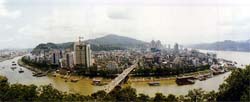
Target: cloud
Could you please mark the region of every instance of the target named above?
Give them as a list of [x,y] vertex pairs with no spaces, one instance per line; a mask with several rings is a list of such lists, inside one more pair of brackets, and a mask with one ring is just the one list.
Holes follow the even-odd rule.
[[122,20],[128,20],[133,18],[132,15],[133,17],[132,11],[133,13],[132,9],[126,8],[115,8],[117,9],[112,9],[108,12],[107,13],[108,17],[111,19],[117,20],[115,19]]
[[8,43],[9,45],[2,44],[0,47],[30,46],[33,47],[37,44],[41,43],[50,42],[60,43],[62,42],[75,41],[78,36],[84,36],[86,39],[99,37],[111,33],[131,37],[142,40],[147,41],[154,39],[160,40],[164,43],[172,43],[176,42],[184,44],[191,43],[210,42],[227,39],[230,40],[235,38],[240,39],[244,39],[250,36],[246,33],[250,32],[250,25],[248,24],[250,21],[250,2],[242,0],[237,1],[238,3],[234,4],[235,2],[231,0],[211,0],[207,1],[191,0],[146,0],[128,0],[124,1],[116,0],[75,0],[71,1],[65,0],[41,0],[29,2],[20,0],[0,0],[0,27],[5,29],[0,29],[1,36],[0,41],[3,43]]
[[10,11],[5,7],[5,0],[0,0],[0,17],[7,17],[14,18],[14,19],[20,16],[21,15],[21,11],[20,10]]

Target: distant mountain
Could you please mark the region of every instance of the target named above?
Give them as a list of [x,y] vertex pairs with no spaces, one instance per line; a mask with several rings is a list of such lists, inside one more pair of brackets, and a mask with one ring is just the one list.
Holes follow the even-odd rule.
[[250,39],[245,42],[250,43]]
[[230,51],[239,51],[250,52],[250,39],[248,40],[239,42],[239,41],[226,40],[224,41],[212,43],[201,44],[197,44],[189,46],[188,47],[199,49],[211,50],[215,50]]
[[[95,51],[99,51],[104,50],[104,51],[111,50],[122,50],[126,49],[131,48],[146,46],[147,42],[142,41],[127,37],[115,35],[116,34],[109,34],[111,35],[106,35],[106,36],[94,39],[90,39],[85,41],[85,43],[87,43],[91,44],[91,49]],[[54,49],[73,49],[74,42],[66,42],[68,43],[63,43],[57,44],[53,43],[49,43],[43,44],[45,43],[40,44],[34,48],[32,52],[34,53],[38,53],[42,51],[48,51]]]
[[100,45],[117,45],[125,47],[135,47],[139,45],[143,45],[147,42],[145,42],[131,38],[122,36],[120,36],[113,34],[112,34],[102,37],[94,39],[87,40],[86,42],[91,43],[89,44]]

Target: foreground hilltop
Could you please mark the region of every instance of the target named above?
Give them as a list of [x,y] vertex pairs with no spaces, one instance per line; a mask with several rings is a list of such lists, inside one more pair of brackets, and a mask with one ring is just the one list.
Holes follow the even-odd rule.
[[[147,45],[147,42],[146,42],[132,38],[121,36],[119,36],[114,34],[110,34],[99,38],[94,39],[90,39],[83,42],[91,44],[91,48],[93,51],[97,51],[106,50],[104,51],[111,50],[121,50],[129,48],[142,47]],[[47,51],[53,49],[73,49],[74,42],[68,42],[66,43],[62,43],[58,44],[52,43],[45,43],[47,44],[42,43],[38,45],[34,48],[32,52],[34,53],[39,52],[43,50]]]

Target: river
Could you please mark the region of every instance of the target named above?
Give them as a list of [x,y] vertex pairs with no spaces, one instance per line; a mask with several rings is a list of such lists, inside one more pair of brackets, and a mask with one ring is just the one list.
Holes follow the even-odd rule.
[[[101,90],[105,87],[101,86],[95,86],[91,85],[93,79],[85,78],[82,79],[76,83],[67,82],[59,77],[54,77],[50,76],[42,77],[37,78],[32,76],[32,71],[29,70],[25,68],[18,66],[18,68],[14,70],[10,69],[12,61],[18,62],[17,61],[21,57],[17,57],[13,59],[0,62],[0,75],[6,76],[9,80],[10,83],[19,83],[28,85],[30,84],[41,85],[45,85],[52,84],[55,88],[60,90],[63,91],[74,93],[79,93],[85,95],[89,95],[94,92]],[[230,71],[229,73],[222,74],[206,80],[204,81],[196,81],[196,83],[192,85],[190,85],[178,86],[175,82],[175,80],[166,80],[158,81],[162,84],[159,86],[150,86],[145,82],[129,82],[129,85],[134,88],[136,88],[138,95],[139,93],[148,94],[149,96],[153,96],[158,92],[162,93],[165,95],[171,94],[178,95],[183,95],[187,94],[189,90],[197,88],[201,88],[207,91],[218,90],[220,84],[222,84],[224,80],[225,79],[230,75]],[[238,64],[238,66],[249,64],[250,64],[250,53],[244,52],[221,51],[211,51],[201,50],[201,52],[211,52],[216,53],[218,58],[223,58],[229,60],[236,61]],[[24,73],[18,73],[19,68],[22,68],[24,71]]]
[[[228,72],[223,74],[215,76],[212,78],[208,79],[204,81],[196,81],[196,83],[192,85],[190,85],[178,86],[175,82],[175,80],[166,80],[160,81],[161,85],[162,86],[151,86],[147,85],[147,82],[141,82],[131,83],[132,88],[136,88],[138,93],[145,93],[149,95],[149,96],[153,96],[158,92],[162,93],[165,95],[171,94],[178,95],[184,95],[188,93],[188,90],[190,90],[198,88],[202,88],[203,90],[210,91],[215,90],[216,92],[219,88],[219,85],[222,84],[225,79],[229,76],[231,72]],[[216,53],[218,58],[221,58],[233,61],[235,61],[239,64],[236,65],[239,67],[244,67],[240,65],[245,65],[250,64],[250,53],[244,52],[223,51],[217,51],[203,50],[199,50],[200,52],[207,53],[207,52],[212,53]]]
[[[32,84],[39,85],[46,85],[50,84],[59,90],[74,93],[79,93],[85,95],[90,95],[90,94],[99,90],[103,89],[103,87],[101,86],[95,86],[91,85],[92,81],[92,79],[87,78],[87,77],[80,80],[76,83],[69,82],[65,82],[65,79],[63,79],[59,77],[48,76],[44,77],[33,77],[32,75],[32,71],[29,70],[18,65],[17,64],[17,69],[13,70],[10,68],[13,60],[14,61],[16,62],[22,57],[16,57],[16,58],[9,60],[5,60],[7,61],[0,62],[0,75],[6,76],[7,77],[9,82],[13,84],[14,83],[19,83],[28,85]],[[22,68],[24,71],[24,73],[19,73],[19,68]]]

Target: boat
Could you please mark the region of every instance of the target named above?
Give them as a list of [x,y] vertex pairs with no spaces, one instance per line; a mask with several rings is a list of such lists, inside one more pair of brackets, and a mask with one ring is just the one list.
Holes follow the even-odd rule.
[[203,81],[207,79],[206,78],[205,76],[200,76],[198,77],[199,81]]
[[71,76],[64,75],[66,76],[63,76],[60,78],[67,79]]
[[182,77],[177,77],[176,80],[176,84],[179,85],[185,85],[194,84],[195,82],[195,80],[196,78],[192,76],[184,76]]
[[41,74],[36,75],[36,77],[42,77],[47,75],[43,73]]
[[97,86],[102,86],[107,84],[108,83],[103,83],[102,81],[97,79],[93,79],[92,81],[92,85]]
[[101,84],[101,80],[93,79],[92,81],[92,85],[100,85]]
[[55,77],[58,75],[54,74],[51,76]]
[[33,76],[36,76],[43,73],[37,72],[36,74],[35,72],[31,74],[33,74]]
[[13,68],[13,70],[17,68],[18,67],[11,67],[12,70]]
[[160,86],[160,83],[158,82],[149,82],[148,85],[151,86]]
[[19,73],[23,73],[24,71],[23,72],[22,68],[20,68]]
[[203,76],[207,78],[212,78],[213,77],[213,73],[209,73],[204,75]]
[[209,78],[212,78],[213,76],[213,74],[211,73],[206,73],[208,74],[199,75],[197,78],[198,80],[203,81]]
[[78,82],[80,80],[78,79],[71,79],[71,82]]
[[37,72],[39,73],[33,73],[33,76],[37,77],[41,77],[46,76],[46,74],[41,72]]

